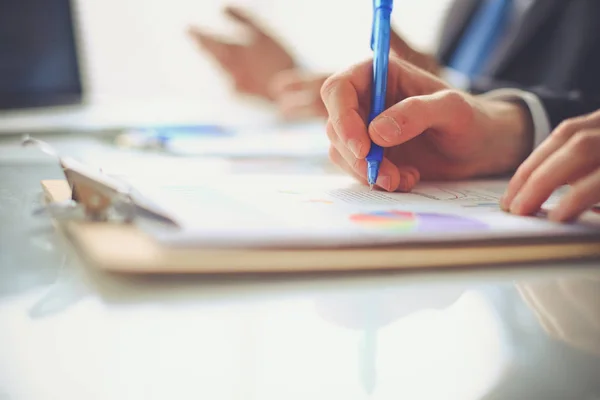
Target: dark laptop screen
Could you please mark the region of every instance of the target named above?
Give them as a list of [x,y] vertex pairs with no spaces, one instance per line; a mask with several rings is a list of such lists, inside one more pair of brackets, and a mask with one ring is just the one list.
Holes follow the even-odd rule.
[[75,42],[72,10],[70,0],[0,0],[0,109],[8,109],[73,104],[81,101],[82,89]]

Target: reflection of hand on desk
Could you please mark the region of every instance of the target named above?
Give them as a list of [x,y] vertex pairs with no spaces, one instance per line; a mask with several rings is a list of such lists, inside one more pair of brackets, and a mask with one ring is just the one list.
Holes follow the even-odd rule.
[[336,295],[318,298],[316,302],[316,309],[321,318],[336,325],[361,332],[361,337],[359,351],[360,378],[366,393],[373,394],[377,381],[377,362],[378,334],[381,329],[392,323],[418,311],[426,309],[442,309],[451,305],[464,293],[464,289],[459,287],[436,287],[431,289],[422,290],[416,289],[408,289],[386,292],[377,291],[348,295]]
[[564,341],[574,346],[600,355],[600,280],[592,278],[566,278],[551,282],[543,283],[518,283],[517,287],[526,302],[534,311],[541,325],[551,336]]

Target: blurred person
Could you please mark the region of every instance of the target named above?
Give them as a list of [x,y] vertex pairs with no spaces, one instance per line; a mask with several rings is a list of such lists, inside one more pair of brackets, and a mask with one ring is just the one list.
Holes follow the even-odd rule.
[[[593,111],[586,102],[586,98],[600,92],[600,56],[594,51],[600,44],[600,26],[595,22],[600,12],[600,2],[595,0],[454,0],[443,22],[438,47],[434,54],[421,53],[396,33],[392,34],[391,49],[394,54],[448,81],[454,86],[477,94],[499,88],[518,88],[533,92],[533,96],[519,95],[526,100],[537,122],[538,142],[563,119]],[[291,118],[309,116],[327,116],[317,90],[328,76],[301,70],[297,63],[281,43],[253,18],[242,10],[230,7],[224,12],[249,30],[248,41],[243,44],[227,42],[196,27],[190,28],[189,33],[201,49],[208,51],[231,76],[238,91],[259,96],[275,102],[284,116]],[[548,96],[548,92],[558,92],[561,96]]]

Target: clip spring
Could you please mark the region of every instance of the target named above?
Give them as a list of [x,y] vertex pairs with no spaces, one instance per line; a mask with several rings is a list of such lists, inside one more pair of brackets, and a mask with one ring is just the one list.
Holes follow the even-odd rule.
[[34,216],[46,213],[57,219],[79,219],[83,218],[95,221],[119,220],[128,223],[133,221],[136,216],[137,208],[132,197],[132,188],[123,182],[93,169],[69,158],[63,158],[49,143],[25,135],[20,143],[25,147],[32,146],[36,147],[46,154],[56,158],[63,172],[71,190],[71,199],[48,204],[34,211]]

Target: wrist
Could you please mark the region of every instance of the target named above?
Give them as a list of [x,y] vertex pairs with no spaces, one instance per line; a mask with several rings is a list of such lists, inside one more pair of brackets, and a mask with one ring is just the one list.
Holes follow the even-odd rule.
[[485,100],[485,112],[490,121],[489,136],[489,144],[488,148],[490,149],[488,169],[494,174],[501,174],[512,173],[527,157],[530,153],[533,147],[534,133],[534,126],[532,118],[526,105],[519,101]]

